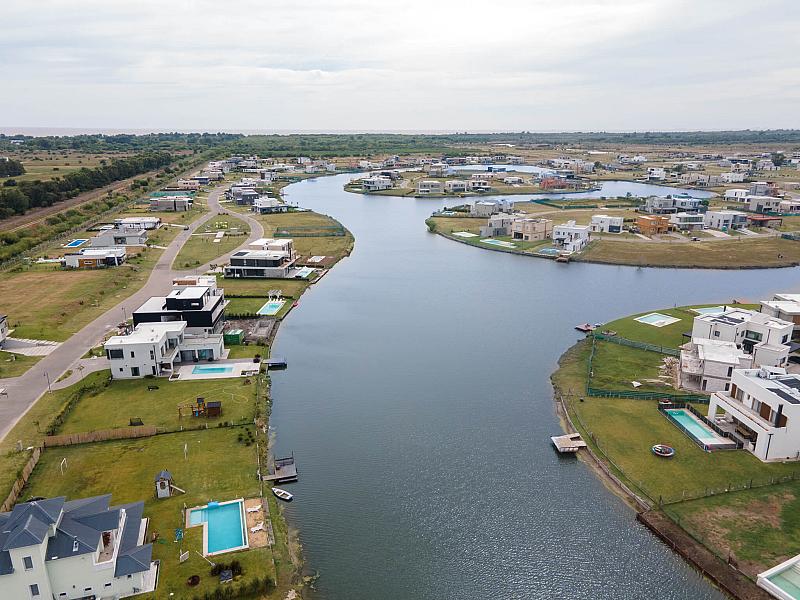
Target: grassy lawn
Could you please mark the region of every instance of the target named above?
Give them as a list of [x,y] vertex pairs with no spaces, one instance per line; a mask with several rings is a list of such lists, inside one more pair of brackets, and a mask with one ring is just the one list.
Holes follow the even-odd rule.
[[228,346],[230,359],[248,358],[252,358],[258,355],[262,357],[269,357],[270,353],[270,347],[265,345],[251,344],[234,345]]
[[[69,413],[58,433],[74,433],[129,426],[130,418],[140,418],[145,425],[174,429],[181,426],[194,427],[208,423],[209,427],[216,427],[219,422],[250,420],[255,416],[255,384],[244,385],[245,378],[229,378],[192,381],[169,381],[165,379],[121,380],[113,381],[91,393],[85,394]],[[195,402],[196,397],[204,397],[207,401],[222,400],[223,413],[220,418],[190,418],[188,409],[183,410],[183,419],[178,418],[177,406]],[[102,371],[88,376],[86,380],[106,383],[110,371]],[[65,392],[79,389],[83,382],[78,382]],[[148,391],[148,386],[157,386],[158,390]]]
[[752,577],[800,552],[800,482],[783,484],[753,489],[691,501],[668,507],[666,511],[684,527],[723,557],[731,556],[737,561],[739,568]]
[[436,231],[447,233],[466,231],[473,233],[478,234],[481,226],[486,225],[488,219],[465,217],[432,217],[428,220],[436,224]]
[[[678,307],[667,309],[660,309],[636,314],[612,321],[604,325],[601,329],[615,331],[618,336],[633,340],[651,344],[660,345],[671,348],[677,348],[688,340],[681,334],[691,332],[694,318],[699,315],[690,308],[722,306],[732,306],[743,308],[757,309],[759,305],[741,304],[728,304],[724,303],[698,305],[690,307]],[[634,320],[638,317],[652,313],[655,312],[676,318],[681,320],[672,324],[661,327],[657,327]]]
[[[296,279],[243,279],[231,278],[229,279],[219,279],[219,285],[225,289],[226,297],[230,295],[262,295],[265,299],[269,291],[275,289],[281,290],[283,297],[299,298],[309,285],[308,280]],[[229,298],[231,301],[235,298]]]
[[707,268],[742,267],[761,268],[785,266],[800,264],[800,243],[778,238],[770,238],[766,239],[738,237],[734,240],[698,242],[653,243],[626,241],[599,240],[591,243],[581,256],[576,259],[603,263],[648,266],[703,267]]
[[[237,248],[244,243],[250,232],[250,226],[244,221],[232,215],[225,215],[211,218],[207,223],[200,227],[196,231],[184,245],[172,264],[174,268],[189,268],[207,263]],[[218,232],[225,232],[224,236],[217,244],[213,241]]]
[[26,372],[29,368],[41,360],[42,356],[28,356],[0,351],[0,379],[20,376]]
[[[661,496],[670,500],[681,499],[684,495],[702,494],[707,489],[723,489],[730,484],[744,485],[751,479],[759,481],[800,472],[800,464],[764,464],[746,451],[704,452],[657,410],[657,401],[585,397],[584,392],[590,343],[582,340],[562,356],[559,369],[553,376],[554,385],[565,393],[571,393],[571,409],[577,425],[583,424],[593,435],[600,448],[613,462],[624,478],[656,500]],[[650,449],[656,443],[664,443],[676,448],[676,456],[668,461],[653,455]],[[587,441],[592,442],[592,438],[586,435]]]
[[[300,256],[333,256],[338,260],[351,253],[354,243],[354,238],[348,230],[344,236],[329,236],[301,237],[297,236],[293,238],[295,250]],[[316,228],[336,226],[341,227],[340,223],[331,217],[313,212],[291,212],[282,214],[262,215],[256,216],[264,227],[266,237],[271,237],[278,227],[305,227]]]
[[[237,440],[245,428],[224,428],[205,431],[166,434],[143,439],[106,442],[53,449],[44,452],[24,492],[25,496],[66,496],[74,499],[111,492],[113,504],[145,500],[144,516],[150,519],[148,534],[159,533],[159,539],[153,548],[153,558],[162,560],[159,584],[156,594],[149,597],[168,598],[173,594],[181,599],[215,591],[218,579],[209,575],[210,566],[197,552],[202,552],[202,528],[188,528],[182,544],[173,543],[175,529],[184,526],[181,508],[202,505],[213,499],[222,501],[243,497],[256,497],[259,493],[259,484],[256,478],[257,463],[255,445],[248,446]],[[268,548],[219,555],[214,561],[240,560],[243,567],[242,581],[247,582],[256,576],[274,575],[271,552]],[[155,499],[153,478],[163,468],[170,470],[177,486],[186,490],[186,494],[160,500]],[[193,574],[201,575],[201,583],[190,590],[184,582]],[[191,554],[185,563],[179,564],[178,558],[181,551],[187,551]],[[59,467],[62,457],[67,459],[67,470],[61,475]],[[184,460],[184,445],[188,446],[188,460]]]
[[[670,377],[658,377],[664,373],[661,368],[664,364],[665,356],[657,353],[619,345],[613,343],[596,341],[593,369],[592,387],[611,390],[663,391],[669,393],[681,393],[672,387],[672,381]],[[634,388],[630,382],[637,381],[642,384],[640,388]]]

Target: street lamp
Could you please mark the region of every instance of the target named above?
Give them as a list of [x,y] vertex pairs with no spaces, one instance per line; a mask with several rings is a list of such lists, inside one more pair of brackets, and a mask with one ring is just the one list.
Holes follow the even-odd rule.
[[48,390],[48,392],[52,393],[51,384],[48,372],[46,371],[43,373],[47,380]]

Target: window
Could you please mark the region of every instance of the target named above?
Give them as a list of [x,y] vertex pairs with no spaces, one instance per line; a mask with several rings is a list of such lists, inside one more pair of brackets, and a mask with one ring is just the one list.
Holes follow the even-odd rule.
[[135,354],[134,351],[130,351],[130,356],[131,358],[135,358]]
[[[733,367],[731,366],[732,367],[728,367],[727,376],[730,377],[732,376]],[[727,391],[727,387],[726,385],[726,389]]]
[[33,564],[32,557],[28,556],[24,556],[26,557],[23,557],[23,562],[24,568],[26,571],[34,569],[33,568]]
[[789,338],[789,335],[787,334],[782,337],[782,344],[786,344]]
[[726,383],[724,388],[726,392],[727,391],[731,388],[730,387],[731,384],[730,383]]
[[131,367],[131,375],[135,377],[137,377],[140,375],[140,371],[139,367]]
[[39,597],[40,594],[38,584],[30,584],[29,586],[31,597]]
[[112,585],[113,584],[109,582],[104,584],[104,588],[110,588]]
[[107,355],[109,360],[114,359],[120,359],[124,358],[124,353],[122,349],[110,349],[107,351]]
[[714,331],[714,337],[718,337],[720,336],[720,332],[718,331]]
[[153,360],[155,359],[155,355],[153,350],[150,350],[150,359]]
[[87,592],[91,592],[92,590],[92,588],[90,587],[84,588],[84,591]]

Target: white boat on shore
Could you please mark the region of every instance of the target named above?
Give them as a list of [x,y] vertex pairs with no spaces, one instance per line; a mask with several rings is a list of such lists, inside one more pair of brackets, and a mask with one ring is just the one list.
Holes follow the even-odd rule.
[[271,488],[274,495],[278,498],[287,502],[292,501],[293,495],[289,492],[280,488],[275,487]]

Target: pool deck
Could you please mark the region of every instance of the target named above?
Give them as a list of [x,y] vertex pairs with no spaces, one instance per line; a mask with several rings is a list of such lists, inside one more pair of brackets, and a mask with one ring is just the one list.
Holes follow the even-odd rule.
[[[253,376],[259,372],[260,368],[260,363],[255,363],[251,360],[220,360],[212,362],[203,362],[182,364],[176,367],[174,373],[169,380],[178,380],[182,381],[233,378]],[[194,368],[198,366],[208,367],[212,368],[217,367],[233,366],[231,372],[215,373],[193,373]]]
[[240,504],[243,541],[242,546],[228,548],[214,552],[208,552],[208,522],[204,521],[195,525],[191,525],[191,513],[196,510],[204,509],[208,508],[208,504],[189,508],[185,510],[185,526],[187,529],[193,527],[202,526],[203,530],[203,556],[211,556],[236,551],[250,549],[249,538],[249,531],[247,518],[248,514],[245,509],[246,505],[244,498],[240,498],[232,500],[217,503],[221,506],[236,503]]

